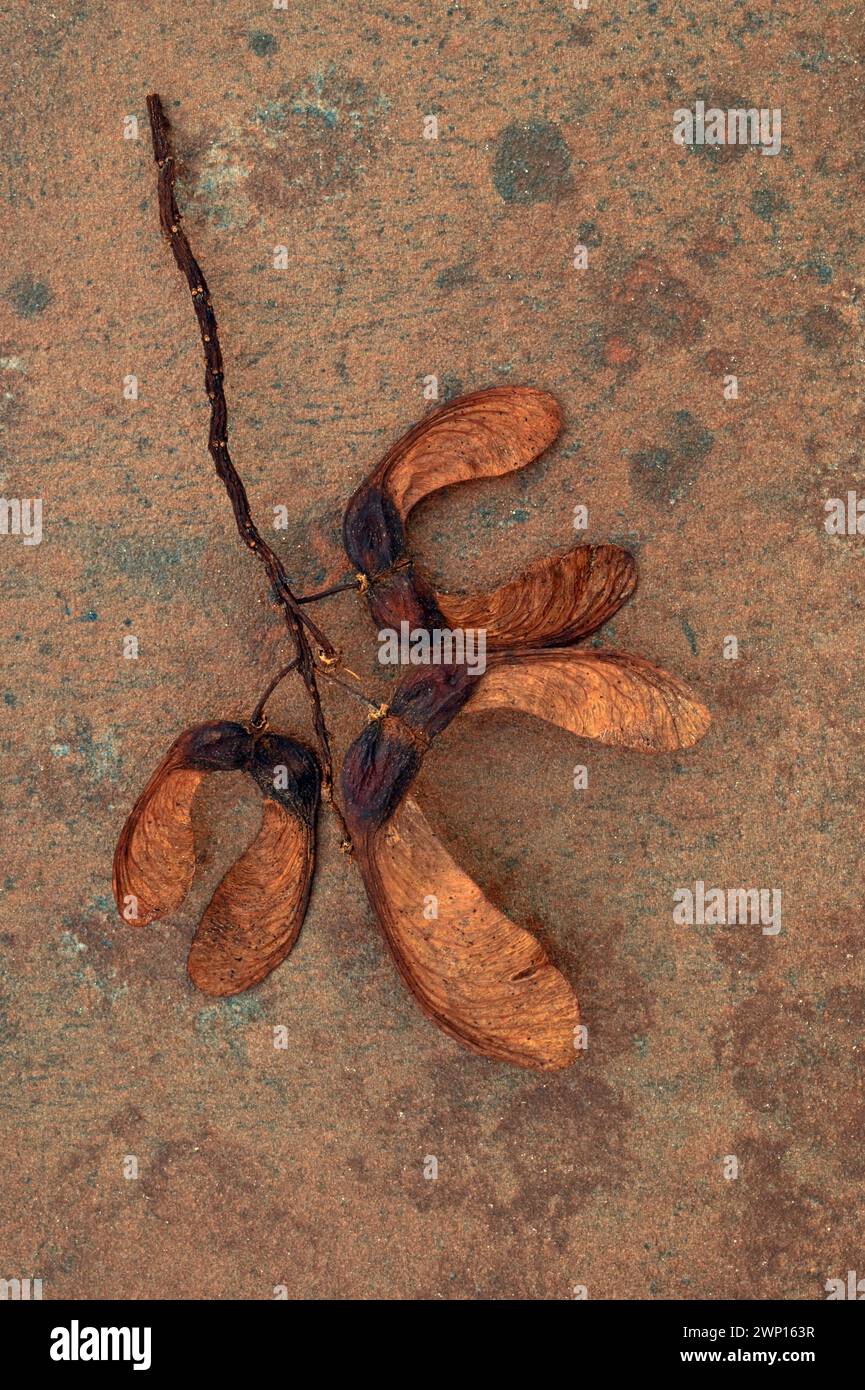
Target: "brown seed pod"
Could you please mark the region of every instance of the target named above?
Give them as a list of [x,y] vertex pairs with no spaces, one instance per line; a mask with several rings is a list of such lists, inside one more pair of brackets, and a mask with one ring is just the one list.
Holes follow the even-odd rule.
[[139,797],[120,834],[114,857],[113,886],[118,912],[130,924],[143,926],[177,909],[184,900],[194,874],[195,860],[191,812],[193,797],[205,773],[218,770],[234,770],[242,766],[250,743],[249,732],[239,724],[220,721],[201,724],[184,731],[175,741]]
[[413,564],[407,549],[405,523],[410,510],[430,492],[464,481],[500,476],[527,465],[554,441],[561,427],[561,411],[554,397],[537,389],[524,387],[498,387],[457,398],[419,422],[392,447],[347,504],[343,525],[344,546],[354,566],[369,579],[367,597],[374,619],[381,626],[396,626],[404,620],[417,627],[443,625],[432,588]]
[[252,776],[265,796],[262,826],[254,842],[225,875],[199,925],[189,955],[189,974],[195,984],[205,992],[221,996],[238,992],[260,981],[285,958],[297,937],[306,910],[313,873],[315,823],[320,791],[320,768],[312,752],[293,740],[276,734],[259,735],[236,723],[218,722],[196,726],[179,736],[141,794],[121,833],[114,859],[114,895],[123,920],[143,926],[177,909],[184,900],[196,869],[191,810],[194,793],[208,772],[244,770]]
[[468,596],[437,594],[437,604],[449,629],[485,629],[488,652],[510,647],[546,647],[573,642],[587,636],[609,621],[635,591],[637,580],[636,562],[629,553],[614,545],[579,545],[562,554],[539,559],[525,572],[491,593]]
[[256,742],[249,769],[265,796],[261,829],[252,844],[221,880],[195,934],[188,957],[188,972],[193,983],[205,993],[216,996],[234,995],[260,982],[288,955],[298,936],[306,911],[313,877],[315,824],[320,784],[318,763],[309,751],[285,736],[267,735]]
[[[400,973],[422,1008],[446,1033],[483,1055],[529,1068],[544,1070],[566,1067],[577,1058],[575,1031],[580,1019],[576,995],[535,938],[493,906],[437,839],[412,796],[406,795],[393,816],[373,838],[360,862],[364,878]],[[436,916],[428,921],[423,912],[425,896],[434,895]]]
[[[483,1055],[534,1069],[557,1069],[575,1061],[575,1031],[579,1018],[576,997],[534,937],[495,908],[438,841],[408,791],[429,741],[452,719],[471,694],[472,681],[463,668],[436,667],[413,670],[399,684],[389,715],[369,725],[348,751],[343,768],[342,793],[365,886],[402,977],[424,1011],[447,1033]],[[437,899],[437,915],[428,920],[423,911],[427,894]]]
[[606,744],[648,752],[668,751],[692,746],[705,734],[711,715],[680,680],[641,658],[627,653],[599,650],[556,649],[496,655],[472,688],[466,711],[476,713],[506,708],[526,712],[586,738],[592,738]]
[[[346,753],[341,786],[356,852],[370,902],[379,919],[401,975],[423,1009],[444,1031],[483,1055],[535,1069],[556,1069],[574,1062],[578,1006],[573,991],[532,936],[497,910],[447,853],[408,792],[430,741],[463,709],[468,713],[508,708],[529,712],[585,737],[646,752],[688,747],[701,737],[711,720],[708,712],[680,681],[641,658],[622,653],[564,649],[495,653],[485,674],[471,677],[465,667],[420,667],[407,673],[398,684],[388,714],[370,724]],[[430,894],[436,899],[436,914],[429,919],[422,910]]]

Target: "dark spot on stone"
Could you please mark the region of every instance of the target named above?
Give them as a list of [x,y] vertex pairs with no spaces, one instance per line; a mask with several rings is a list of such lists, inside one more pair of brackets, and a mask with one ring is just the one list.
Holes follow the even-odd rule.
[[[244,185],[245,198],[256,208],[285,210],[341,192],[363,179],[376,152],[379,127],[389,106],[388,97],[370,90],[363,80],[331,63],[299,86],[293,82],[282,84],[256,116],[264,135],[255,145],[254,167]],[[250,157],[246,139],[231,154],[242,165]]]
[[833,269],[820,257],[814,257],[805,262],[805,268],[809,270],[815,277],[822,286],[831,283],[833,276]]
[[15,707],[17,704],[17,698],[15,694],[9,690],[4,693],[4,703],[9,707]]
[[754,190],[751,199],[751,208],[755,215],[766,222],[771,223],[777,220],[779,216],[789,208],[788,202],[771,188],[763,187]]
[[827,1187],[797,1181],[795,1159],[791,1163],[786,1143],[774,1137],[739,1133],[731,1136],[728,1149],[738,1160],[738,1179],[729,1183],[728,1205],[730,1226],[736,1231],[735,1258],[721,1263],[716,1275],[717,1297],[736,1297],[736,1290],[746,1286],[753,1297],[790,1299],[801,1296],[803,1272],[814,1266],[818,1289],[837,1258],[834,1231],[838,1224],[838,1211],[833,1205],[834,1194]]
[[601,354],[603,363],[606,367],[619,368],[637,368],[640,360],[636,348],[618,335],[613,334],[604,341]]
[[685,617],[681,615],[680,622],[683,631],[688,641],[692,654],[697,655],[698,651],[697,639],[695,634],[689,623]]
[[659,504],[671,504],[685,496],[697,477],[704,461],[714,443],[714,436],[689,411],[680,411],[674,415],[669,439],[665,445],[652,447],[631,456],[630,461],[631,484],[642,497]]
[[[845,1176],[859,1182],[865,1170],[861,1139],[865,1108],[862,1097],[861,1037],[865,1021],[865,992],[860,983],[862,946],[857,924],[823,919],[819,924],[826,934],[818,938],[810,959],[803,959],[792,981],[773,975],[773,961],[760,934],[752,934],[746,947],[737,928],[738,946],[729,945],[717,954],[731,972],[753,976],[751,992],[716,1023],[714,1048],[717,1063],[730,1073],[735,1091],[762,1119],[778,1118],[788,1131],[819,1147],[827,1134],[833,1136],[825,1157]],[[826,990],[835,972],[840,984]],[[812,1096],[820,1095],[820,1106],[813,1106]]]
[[714,435],[698,421],[688,410],[676,412],[674,419],[674,432],[676,451],[689,461],[700,462],[714,444]]
[[587,221],[580,224],[577,230],[576,237],[577,243],[590,248],[598,248],[602,243],[602,236],[598,230],[597,225],[594,221]]
[[737,372],[739,368],[739,359],[737,353],[723,349],[717,348],[709,351],[702,357],[702,365],[709,374],[716,375],[724,375]]
[[442,270],[436,277],[436,286],[440,289],[448,291],[471,284],[476,278],[469,264],[458,264]]
[[204,549],[204,538],[194,537],[179,539],[175,545],[160,546],[156,538],[143,536],[130,536],[115,542],[106,542],[103,537],[94,535],[94,542],[101,544],[101,563],[133,580],[140,594],[163,601],[171,597],[188,583],[198,564]]
[[278,42],[274,36],[264,31],[254,31],[250,33],[248,41],[250,50],[259,57],[269,56],[278,50]]
[[129,1138],[132,1134],[142,1123],[144,1118],[140,1109],[135,1104],[128,1102],[107,1119],[108,1132],[118,1138]]
[[551,201],[570,190],[572,185],[570,151],[559,129],[552,123],[540,120],[511,124],[499,134],[492,167],[492,181],[501,198],[508,203],[531,203]]
[[611,290],[607,340],[616,337],[627,343],[640,336],[647,335],[655,341],[680,346],[691,345],[703,335],[705,321],[710,313],[708,305],[695,296],[687,283],[672,274],[666,264],[654,255],[647,254],[637,258]]
[[24,275],[15,280],[7,292],[7,296],[11,301],[16,312],[23,317],[32,317],[44,311],[53,296],[47,284],[34,280],[30,275]]
[[636,556],[643,547],[643,540],[639,533],[632,531],[612,531],[608,537],[608,543],[615,545],[627,550]]
[[810,309],[802,321],[801,331],[808,346],[820,349],[824,349],[837,345],[844,336],[844,324],[837,311],[829,306]]
[[581,47],[588,47],[592,45],[594,41],[594,32],[590,26],[584,23],[573,23],[570,29],[570,42]]
[[[726,140],[721,144],[694,144],[688,147],[690,153],[715,165],[725,166],[732,162],[740,159],[755,148],[748,139],[741,143],[737,140],[730,144]],[[709,113],[713,111],[721,111],[725,118],[725,134],[728,130],[728,112],[733,111],[752,111],[756,109],[754,103],[740,93],[728,89],[702,93],[707,125],[709,124]],[[750,137],[752,130],[752,122],[746,121],[745,134]],[[759,136],[759,127],[755,134]]]
[[632,458],[632,480],[634,465],[643,473],[652,474],[664,474],[669,470],[671,463],[671,455],[668,450],[661,448],[654,448],[640,452]]
[[730,233],[713,231],[702,234],[695,239],[689,251],[690,257],[704,270],[713,270],[717,261],[724,258],[734,248],[734,238]]

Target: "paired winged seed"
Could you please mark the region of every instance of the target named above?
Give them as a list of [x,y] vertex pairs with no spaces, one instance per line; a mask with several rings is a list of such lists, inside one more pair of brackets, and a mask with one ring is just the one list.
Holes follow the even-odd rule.
[[[691,745],[707,728],[708,714],[679,681],[639,658],[624,654],[563,649],[496,656],[484,676],[472,678],[464,667],[413,668],[399,681],[387,716],[367,727],[346,754],[340,787],[367,893],[403,979],[424,1011],[446,1032],[483,1055],[539,1070],[567,1066],[577,1058],[574,1030],[579,1020],[576,997],[535,939],[494,907],[438,841],[409,792],[429,742],[464,710],[469,714],[508,707],[533,714],[581,735],[647,752]],[[428,922],[420,910],[428,893],[437,899],[437,916]]]
[[223,878],[201,920],[190,950],[188,968],[193,982],[208,995],[235,994],[259,982],[285,958],[297,938],[307,906],[314,867],[315,822],[320,790],[319,766],[312,752],[285,736],[268,734],[258,739],[241,725],[222,722],[200,725],[181,734],[151,778],[122,830],[114,860],[114,893],[120,915],[135,925],[147,924],[177,909],[185,898],[195,872],[195,851],[191,817],[192,801],[202,778],[212,771],[244,770],[254,778],[264,794],[262,825],[253,843]]

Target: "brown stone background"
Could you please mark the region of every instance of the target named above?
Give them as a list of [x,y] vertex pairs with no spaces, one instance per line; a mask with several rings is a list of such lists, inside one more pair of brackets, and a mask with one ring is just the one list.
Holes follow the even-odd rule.
[[[851,3],[694,6],[477,0],[461,5],[170,3],[55,3],[18,6],[7,20],[1,192],[8,225],[1,288],[2,495],[44,498],[43,544],[3,535],[2,1038],[4,1063],[1,1276],[43,1276],[46,1297],[269,1298],[279,1282],[295,1297],[568,1298],[579,1283],[595,1298],[823,1298],[826,1278],[865,1268],[861,1220],[865,999],[862,928],[862,538],[826,535],[823,500],[862,485],[863,12]],[[139,932],[116,919],[109,896],[113,841],[137,791],[177,730],[203,718],[244,716],[285,649],[257,566],[240,548],[208,457],[200,349],[188,294],[159,235],[144,97],[157,88],[174,122],[188,232],[211,284],[225,351],[234,454],[263,523],[284,502],[292,522],[275,538],[300,591],[346,576],[338,529],[343,502],[387,444],[423,412],[421,378],[435,372],[446,395],[505,381],[538,384],[561,397],[568,422],[558,446],[524,474],[435,496],[416,517],[415,544],[437,580],[481,588],[573,538],[572,507],[589,505],[591,540],[614,539],[639,555],[641,589],[603,637],[676,670],[709,701],[715,724],[698,750],[653,761],[584,744],[540,723],[488,717],[451,728],[429,757],[418,793],[432,821],[466,867],[513,917],[536,928],[578,989],[591,1044],[579,1066],[546,1078],[476,1058],[433,1029],[404,991],[330,820],[322,821],[318,886],[293,957],[254,993],[220,1004],[195,993],[183,974],[189,936],[215,882],[256,829],[257,795],[234,780],[204,794],[196,814],[204,865],[178,919]],[[671,142],[674,109],[697,100],[782,108],[783,152],[681,149]],[[673,925],[673,892],[696,881],[782,889],[783,932]],[[317,610],[370,688],[386,691],[366,614],[350,593]],[[360,727],[364,712],[339,694],[329,702],[340,751]],[[284,686],[272,708],[289,729],[307,730],[305,704]],[[589,764],[590,789],[573,791],[575,763]],[[722,398],[727,371],[739,375],[740,400]],[[588,270],[571,268],[575,242],[589,246]],[[724,635],[738,635],[740,660],[722,659]],[[276,244],[291,248],[288,271],[271,268]],[[127,632],[140,638],[139,661],[121,656]],[[424,115],[438,115],[439,140],[422,139]],[[139,376],[140,399],[122,399],[126,374]],[[424,1156],[438,1157],[438,1181],[423,1180]],[[142,122],[139,140],[122,138],[128,114]],[[739,1157],[739,1179],[723,1179],[726,1154]],[[289,1029],[289,1050],[273,1048],[275,1024]],[[137,1182],[122,1176],[127,1154],[142,1165]]]

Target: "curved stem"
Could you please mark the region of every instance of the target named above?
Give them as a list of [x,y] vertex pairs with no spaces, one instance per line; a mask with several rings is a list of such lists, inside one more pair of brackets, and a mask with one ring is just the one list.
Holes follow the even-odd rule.
[[381,702],[376,702],[365,694],[359,687],[355,688],[345,681],[344,681],[332,671],[325,667],[321,669],[321,674],[357,699],[364,703],[372,709],[377,710],[381,708]]
[[291,672],[297,668],[299,660],[296,656],[274,676],[261,696],[250,719],[250,724],[255,727],[262,723],[265,706],[272,693],[285,677]]
[[356,578],[353,580],[338,584],[312,594],[297,597],[297,602],[302,605],[318,601],[345,591],[353,589],[356,590],[360,588],[359,580]]

